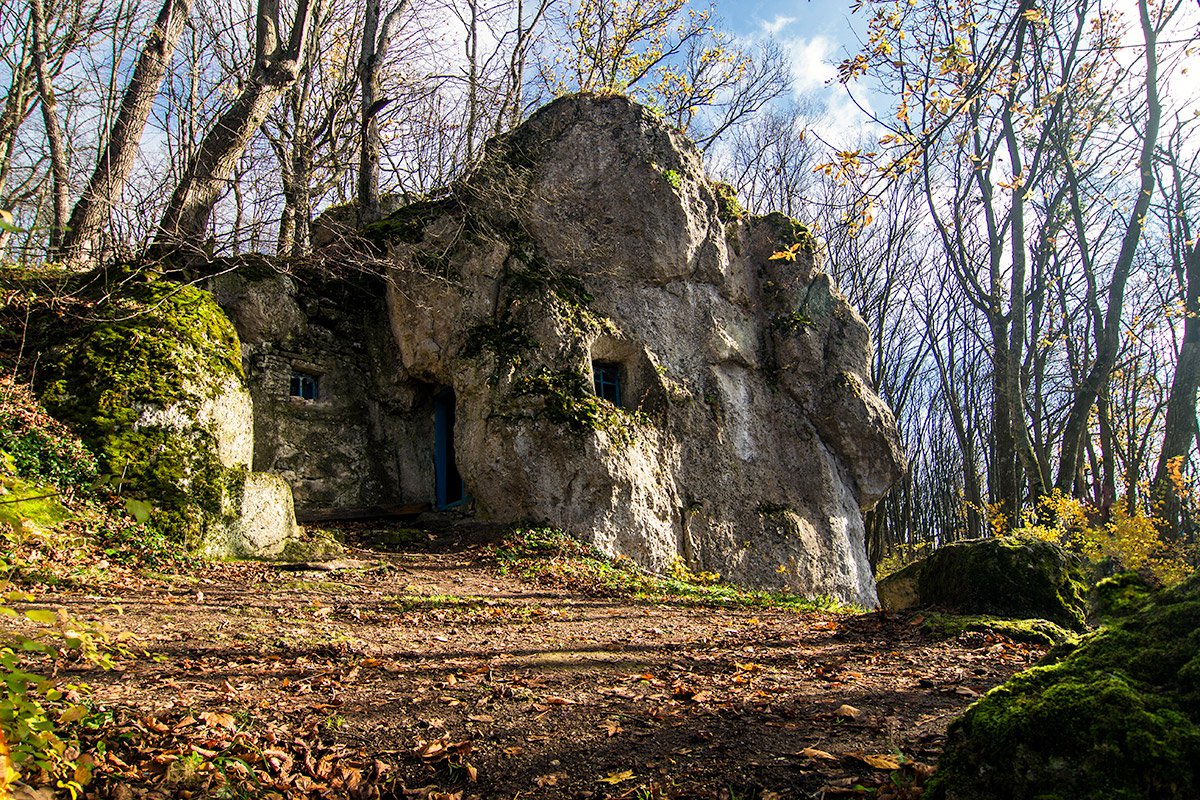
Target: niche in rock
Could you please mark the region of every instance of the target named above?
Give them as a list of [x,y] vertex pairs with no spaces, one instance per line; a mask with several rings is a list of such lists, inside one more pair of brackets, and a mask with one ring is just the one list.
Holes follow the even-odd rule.
[[436,506],[438,510],[445,510],[463,503],[466,497],[463,481],[458,469],[455,454],[454,436],[455,414],[455,394],[451,388],[443,388],[435,393],[434,404],[434,458],[436,497]]

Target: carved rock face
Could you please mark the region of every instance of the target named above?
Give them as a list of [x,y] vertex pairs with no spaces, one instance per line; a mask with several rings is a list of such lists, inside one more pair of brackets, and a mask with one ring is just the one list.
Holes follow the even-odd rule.
[[[865,554],[862,516],[905,469],[893,415],[869,386],[869,331],[816,261],[807,231],[785,217],[739,218],[707,178],[695,148],[645,110],[622,98],[577,96],[553,102],[515,131],[490,143],[482,163],[443,200],[404,208],[377,226],[374,235],[385,238],[392,265],[387,300],[403,382],[452,389],[456,464],[478,516],[503,521],[532,521],[560,527],[657,571],[676,561],[750,585],[783,586],[873,606],[876,592]],[[795,243],[796,260],[769,259]]]

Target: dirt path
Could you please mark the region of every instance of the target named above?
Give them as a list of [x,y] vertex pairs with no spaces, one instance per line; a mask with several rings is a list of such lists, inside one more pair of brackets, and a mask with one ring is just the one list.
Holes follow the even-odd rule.
[[938,753],[946,724],[977,696],[1041,655],[1035,648],[977,634],[949,642],[933,642],[905,621],[873,615],[848,616],[743,608],[712,608],[598,597],[527,585],[500,574],[481,543],[444,537],[396,553],[352,547],[344,570],[295,572],[260,564],[215,566],[188,577],[168,577],[105,596],[64,594],[55,599],[80,618],[103,619],[134,633],[157,658],[125,660],[122,671],[84,676],[112,718],[94,737],[104,741],[91,796],[113,798],[243,796],[494,798],[622,797],[802,798],[873,792],[873,797],[909,797]]

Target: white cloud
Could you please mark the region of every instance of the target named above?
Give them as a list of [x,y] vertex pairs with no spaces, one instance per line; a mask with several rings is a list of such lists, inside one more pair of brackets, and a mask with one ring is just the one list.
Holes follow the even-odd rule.
[[799,94],[805,94],[820,89],[836,78],[837,73],[833,63],[833,51],[837,43],[824,36],[819,35],[811,38],[799,37],[781,39],[780,43],[790,59],[795,91]]
[[760,29],[763,34],[770,36],[774,36],[778,34],[786,27],[796,21],[796,18],[782,15],[777,15],[772,21],[763,21],[760,25]]
[[870,120],[871,104],[866,88],[856,84],[844,86],[838,81],[837,65],[841,60],[839,42],[822,35],[781,39],[780,43],[789,58],[793,80],[793,90],[798,99],[807,99],[823,111],[821,118],[813,126],[824,141],[837,144],[857,142],[864,133],[874,133],[874,127]]

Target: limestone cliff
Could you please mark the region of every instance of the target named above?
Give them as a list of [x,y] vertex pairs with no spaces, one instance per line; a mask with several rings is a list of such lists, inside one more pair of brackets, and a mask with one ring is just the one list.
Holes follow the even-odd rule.
[[[625,98],[580,95],[556,101],[489,146],[481,163],[442,199],[404,208],[367,232],[386,247],[389,265],[387,300],[402,382],[452,390],[455,464],[477,515],[500,521],[531,520],[563,528],[658,571],[679,558],[688,566],[754,585],[780,585],[872,605],[876,591],[865,555],[862,510],[872,506],[905,469],[893,415],[870,387],[868,329],[818,264],[813,239],[803,227],[780,215],[746,219],[732,198],[707,179],[698,152],[683,136]],[[606,376],[610,400],[597,396],[596,376]],[[794,244],[795,260],[769,258]]]

